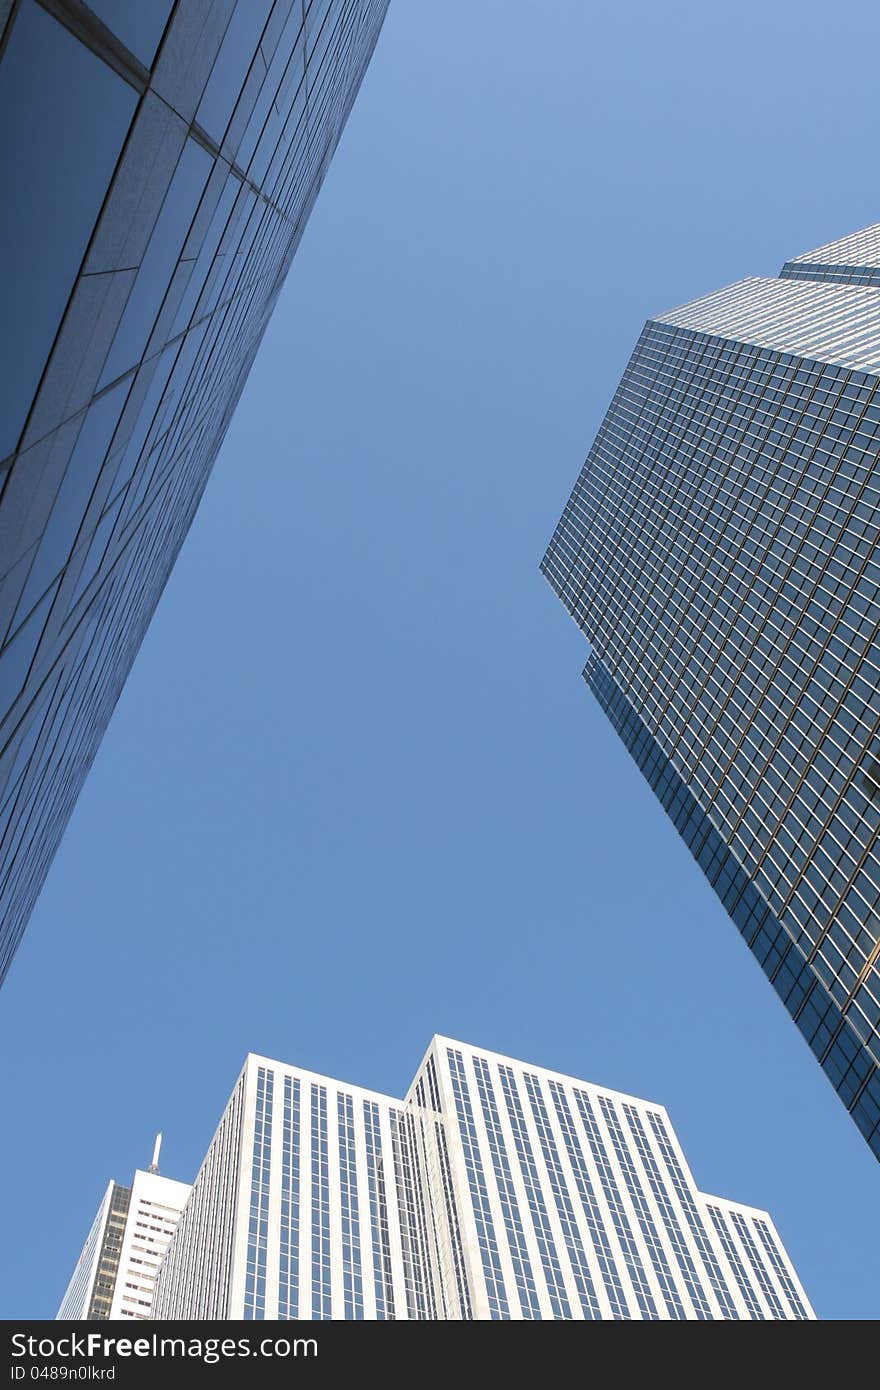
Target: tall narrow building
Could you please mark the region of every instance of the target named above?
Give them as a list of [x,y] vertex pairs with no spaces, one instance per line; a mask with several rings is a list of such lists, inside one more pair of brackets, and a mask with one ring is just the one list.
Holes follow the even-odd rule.
[[434,1038],[404,1101],[256,1056],[248,1056],[160,1269],[154,1316],[172,1319],[632,1320],[812,1319],[813,1311],[768,1213],[699,1192],[664,1108],[446,1038]]
[[56,1316],[56,1320],[150,1319],[156,1280],[160,1265],[190,1191],[190,1186],[158,1174],[158,1140],[150,1170],[137,1170],[129,1188],[110,1181]]
[[0,148],[4,211],[4,251],[0,273],[3,390],[0,402],[0,981],[4,977],[75,802],[196,508],[377,39],[388,0],[21,0],[0,5],[0,121],[8,135]]
[[647,322],[545,556],[541,569],[592,645],[585,680],[690,849],[877,1156],[880,1148],[880,553],[880,224],[788,262],[777,279],[747,279]]

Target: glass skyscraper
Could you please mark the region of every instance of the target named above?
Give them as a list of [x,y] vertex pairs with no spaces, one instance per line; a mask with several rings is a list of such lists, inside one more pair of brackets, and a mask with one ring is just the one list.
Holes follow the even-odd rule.
[[171,1319],[633,1320],[812,1319],[810,1304],[768,1213],[699,1192],[664,1108],[443,1037],[434,1038],[404,1101],[256,1056],[248,1057],[158,1273],[154,1316]]
[[880,915],[880,390],[880,224],[787,262],[777,279],[749,278],[647,322],[546,553],[541,569],[592,645],[584,677],[802,1032],[876,1155],[880,1156]]
[[0,299],[4,324],[0,416],[0,980],[7,968],[199,500],[380,30],[388,0],[34,0],[0,4],[0,120],[7,135],[0,153],[4,207]]

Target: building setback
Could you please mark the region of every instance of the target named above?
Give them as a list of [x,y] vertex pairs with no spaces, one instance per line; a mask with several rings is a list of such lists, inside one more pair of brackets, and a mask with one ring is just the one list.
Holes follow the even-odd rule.
[[592,645],[584,678],[696,859],[873,1150],[880,1157],[880,843],[880,224],[790,261],[777,279],[747,279],[647,322],[542,562],[543,572]]
[[150,1319],[156,1279],[160,1264],[191,1189],[189,1185],[161,1176],[155,1169],[155,1162],[149,1171],[136,1170],[130,1188],[110,1181],[56,1316],[56,1320]]
[[99,0],[25,0],[0,6],[0,121],[12,133],[0,152],[4,204],[4,250],[0,305],[4,325],[0,419],[0,980],[4,977],[75,802],[196,508],[376,41],[388,0]]
[[699,1192],[664,1108],[448,1039],[435,1037],[403,1102],[255,1055],[248,1056],[160,1270],[154,1316],[169,1319],[619,1319],[812,1319],[809,1302],[768,1213]]

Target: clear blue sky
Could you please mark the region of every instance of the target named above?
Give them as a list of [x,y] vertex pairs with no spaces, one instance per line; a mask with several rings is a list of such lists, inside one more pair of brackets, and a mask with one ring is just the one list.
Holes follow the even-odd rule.
[[692,0],[392,1],[385,30],[198,515],[98,757],[0,1001],[5,1117],[0,1316],[52,1316],[106,1182],[147,1164],[155,1130],[165,1131],[164,1172],[193,1177],[247,1049],[401,1094],[435,1030],[666,1103],[702,1187],[770,1209],[821,1316],[870,1319],[880,1313],[877,1165],[714,896],[580,681],[587,646],[538,573],[539,560],[645,317],[748,274],[774,274],[785,258],[879,219],[877,70],[880,18],[875,4]]

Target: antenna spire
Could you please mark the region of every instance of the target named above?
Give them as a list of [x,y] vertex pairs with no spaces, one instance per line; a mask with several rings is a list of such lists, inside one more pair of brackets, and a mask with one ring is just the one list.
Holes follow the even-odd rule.
[[163,1137],[161,1132],[156,1136],[152,1158],[148,1171],[153,1174],[159,1174],[159,1156]]

